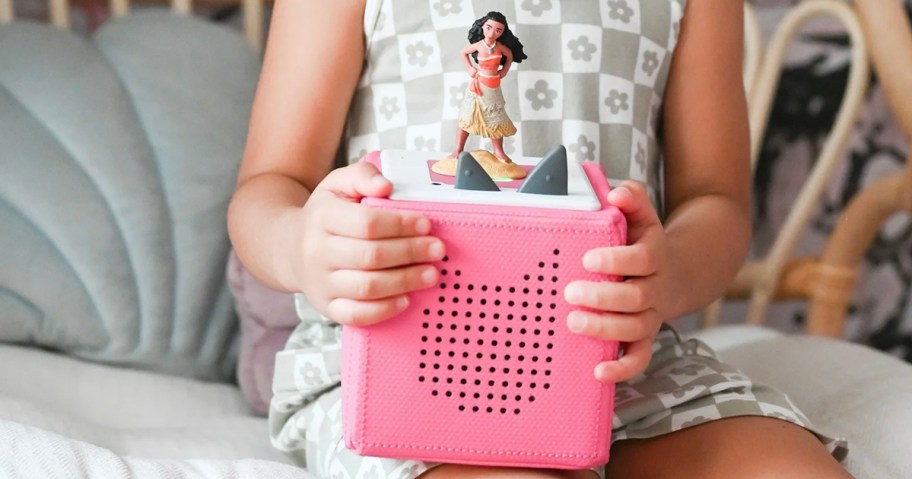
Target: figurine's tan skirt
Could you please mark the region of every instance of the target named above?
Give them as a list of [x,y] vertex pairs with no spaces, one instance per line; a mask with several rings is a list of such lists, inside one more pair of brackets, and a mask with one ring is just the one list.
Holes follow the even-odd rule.
[[472,134],[488,138],[497,139],[514,135],[517,131],[515,126],[506,113],[504,95],[499,87],[492,88],[480,83],[480,87],[483,94],[479,96],[475,94],[470,90],[466,91],[464,100],[461,106],[459,114],[459,127]]

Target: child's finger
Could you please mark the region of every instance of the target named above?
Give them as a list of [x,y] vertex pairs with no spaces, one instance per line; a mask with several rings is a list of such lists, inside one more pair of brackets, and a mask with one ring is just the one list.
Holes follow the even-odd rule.
[[632,245],[598,248],[587,251],[584,255],[582,261],[585,268],[592,272],[624,277],[629,276],[635,277],[648,276],[657,272],[658,262],[655,256],[645,243],[637,243]]
[[604,311],[610,311],[624,313],[634,313],[644,311],[653,307],[652,301],[654,297],[652,284],[648,277],[644,278],[633,278],[620,282],[608,282],[574,281],[565,286],[564,297],[567,302],[574,305]]
[[392,189],[392,184],[385,178],[381,174],[375,166],[366,162],[359,162],[348,166],[334,170],[325,177],[318,188],[342,197],[357,201],[364,197],[383,197],[388,196]]
[[354,300],[369,301],[392,297],[434,286],[439,282],[439,273],[436,268],[430,265],[415,265],[407,267],[378,271],[342,270],[333,271],[327,279],[329,285],[327,293],[332,297],[347,298]]
[[650,338],[630,343],[623,344],[623,355],[618,359],[614,361],[608,361],[600,363],[595,367],[594,373],[597,380],[608,383],[612,382],[616,383],[628,380],[643,372],[650,362],[652,355],[652,346],[653,338]]
[[322,253],[328,267],[334,269],[379,270],[420,263],[427,263],[441,260],[445,254],[445,247],[443,242],[435,237],[427,236],[417,236],[402,238],[375,240],[363,240],[340,236],[336,236],[326,243]]
[[391,317],[407,308],[410,302],[406,295],[370,301],[362,301],[345,298],[336,298],[327,303],[326,312],[327,317],[340,324],[359,326],[364,326],[376,323]]
[[567,326],[572,332],[603,340],[626,342],[632,342],[640,340],[646,337],[653,337],[661,323],[658,313],[652,308],[642,312],[631,314],[607,313],[600,313],[585,311],[573,311],[567,315]]
[[371,208],[364,205],[337,201],[331,211],[327,210],[324,222],[328,232],[334,235],[368,240],[426,235],[430,233],[431,227],[430,221],[422,215],[412,212],[406,212],[376,208]]
[[644,185],[638,182],[628,180],[610,191],[607,196],[607,201],[612,205],[620,209],[624,214],[631,226],[638,226],[654,224],[661,224],[657,213],[650,200]]

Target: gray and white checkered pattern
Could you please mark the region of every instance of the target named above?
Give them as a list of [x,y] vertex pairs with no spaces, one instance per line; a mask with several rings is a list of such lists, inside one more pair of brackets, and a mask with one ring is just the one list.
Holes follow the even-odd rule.
[[[513,67],[502,83],[508,111],[519,132],[503,142],[507,154],[539,156],[558,143],[566,145],[569,153],[581,160],[600,161],[613,180],[631,178],[646,182],[657,201],[661,191],[661,167],[656,132],[665,85],[685,0],[368,0],[365,17],[368,63],[350,113],[348,157],[352,162],[368,151],[385,147],[444,152],[454,148],[458,109],[469,80],[458,57],[471,22],[493,9],[505,14],[514,33],[523,41],[529,59]],[[302,321],[277,359],[269,418],[272,443],[319,478],[415,478],[434,464],[355,455],[345,448],[341,437],[340,362],[339,326],[325,322],[297,295],[298,313]],[[641,376],[617,385],[612,440],[654,437],[714,419],[744,415],[774,416],[809,428],[807,420],[783,393],[751,381],[738,370],[719,361],[708,347],[694,340],[685,341],[668,326],[655,339],[651,364]],[[816,433],[838,459],[845,456],[846,443]],[[467,147],[491,146],[488,141],[473,138]]]
[[[416,1],[368,0],[365,18],[368,65],[353,103],[348,131],[347,158],[353,162],[370,150],[390,148],[449,152],[455,145],[458,108],[469,81],[458,53],[468,43],[467,33],[471,23],[493,9],[502,12],[530,57],[520,64],[514,64],[502,83],[508,114],[518,128],[516,136],[505,139],[504,150],[511,155],[540,156],[560,142],[574,158],[600,162],[612,180],[635,179],[646,183],[656,204],[661,204],[661,165],[656,130],[670,63],[686,0],[424,0]],[[467,148],[491,147],[489,140],[472,137]]]
[[[717,419],[748,415],[772,417],[791,422],[811,430],[838,460],[847,455],[846,441],[829,437],[814,429],[800,410],[780,391],[752,381],[735,367],[719,361],[711,349],[695,339],[684,340],[669,326],[664,326],[653,343],[653,356],[646,371],[631,380],[616,385],[612,441],[651,438]],[[286,348],[277,357],[273,397],[270,412],[270,426],[273,443],[318,477],[348,479],[371,477],[413,479],[436,464],[415,460],[401,460],[357,455],[345,448],[342,436],[340,377],[341,350],[338,335],[332,332],[340,328],[312,317],[305,319],[292,335]],[[592,469],[604,478],[604,467]]]

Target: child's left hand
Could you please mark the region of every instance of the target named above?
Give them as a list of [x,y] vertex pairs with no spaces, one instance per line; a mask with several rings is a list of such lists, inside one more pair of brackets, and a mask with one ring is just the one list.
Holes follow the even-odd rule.
[[646,369],[652,356],[652,344],[665,318],[662,312],[668,310],[666,304],[671,295],[665,231],[643,185],[633,181],[627,181],[608,193],[608,202],[624,212],[628,225],[628,246],[598,248],[588,251],[583,258],[583,267],[593,272],[624,277],[622,282],[573,281],[564,290],[565,299],[571,304],[595,310],[570,312],[567,319],[569,330],[599,339],[623,342],[623,356],[616,361],[604,362],[597,365],[594,372],[597,379],[606,382],[619,382],[632,378]]

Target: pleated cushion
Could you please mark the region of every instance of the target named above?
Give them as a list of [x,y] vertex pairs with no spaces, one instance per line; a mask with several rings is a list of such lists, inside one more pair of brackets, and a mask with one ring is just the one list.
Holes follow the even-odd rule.
[[224,221],[243,147],[248,117],[260,62],[239,33],[206,21],[161,10],[134,14],[109,22],[89,40],[41,23],[15,22],[0,27],[0,341],[30,344],[66,352],[89,360],[211,380],[232,379],[237,355],[238,327],[224,276],[229,247]]

